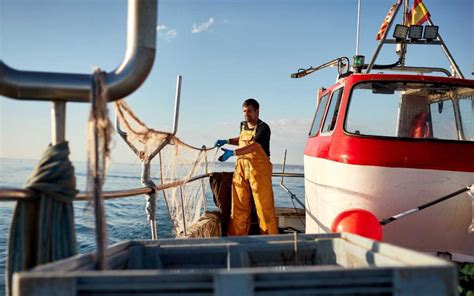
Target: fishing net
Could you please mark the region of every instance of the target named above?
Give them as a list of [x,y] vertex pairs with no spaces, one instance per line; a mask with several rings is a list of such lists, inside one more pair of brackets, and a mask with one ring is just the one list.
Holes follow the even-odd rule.
[[124,100],[116,101],[117,125],[117,130],[144,164],[151,161],[156,155],[157,172],[155,176],[158,181],[156,186],[159,190],[158,194],[164,197],[171,222],[176,236],[187,236],[189,228],[197,222],[207,209],[207,201],[206,194],[209,190],[208,179],[202,177],[213,171],[217,153],[214,148],[194,147],[182,141],[173,134],[156,130],[149,127],[136,116]]

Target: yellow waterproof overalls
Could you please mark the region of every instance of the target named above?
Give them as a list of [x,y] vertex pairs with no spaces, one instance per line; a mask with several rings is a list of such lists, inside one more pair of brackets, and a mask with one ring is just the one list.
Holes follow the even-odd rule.
[[[260,234],[278,234],[271,177],[272,173],[272,165],[267,155],[261,146],[257,145],[257,150],[251,153],[239,156],[237,160],[233,177],[232,188],[232,198],[231,215],[228,230],[228,235],[238,236],[244,235],[248,235],[250,224],[251,202],[252,194],[254,199],[259,222]],[[239,140],[239,148],[254,143],[256,127],[252,130],[246,130],[242,125]]]

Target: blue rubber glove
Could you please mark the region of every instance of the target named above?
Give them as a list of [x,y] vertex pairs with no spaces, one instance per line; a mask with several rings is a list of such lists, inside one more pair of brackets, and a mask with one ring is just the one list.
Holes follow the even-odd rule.
[[221,148],[224,152],[225,153],[221,155],[218,159],[220,162],[224,162],[225,161],[231,157],[234,156],[234,151],[229,149]]
[[216,141],[214,147],[218,147],[218,148],[226,144],[228,144],[228,140],[220,139]]

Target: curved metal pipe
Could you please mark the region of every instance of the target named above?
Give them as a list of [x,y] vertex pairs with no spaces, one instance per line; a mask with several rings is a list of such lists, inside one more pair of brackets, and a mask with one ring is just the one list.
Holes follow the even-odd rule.
[[[136,90],[145,80],[150,72],[154,62],[156,46],[157,0],[128,0],[127,48],[123,62],[114,70],[106,74],[106,82],[109,94],[109,101],[113,101],[124,97]],[[82,102],[90,102],[91,79],[92,75],[88,74],[60,73],[27,71],[15,70],[0,60],[0,95],[15,99],[28,100],[48,100]]]
[[[434,67],[425,67],[407,66],[396,66],[389,69],[396,71],[420,72],[421,73],[429,73],[438,72],[443,73],[449,77],[451,77],[451,73],[447,69]],[[375,69],[375,65],[373,68]]]

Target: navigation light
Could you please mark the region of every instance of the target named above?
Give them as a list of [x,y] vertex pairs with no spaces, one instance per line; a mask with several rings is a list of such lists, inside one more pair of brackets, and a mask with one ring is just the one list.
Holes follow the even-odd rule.
[[365,57],[366,56],[360,55],[357,55],[353,56],[353,66],[352,66],[356,74],[357,73],[361,73],[362,70],[364,65]]

